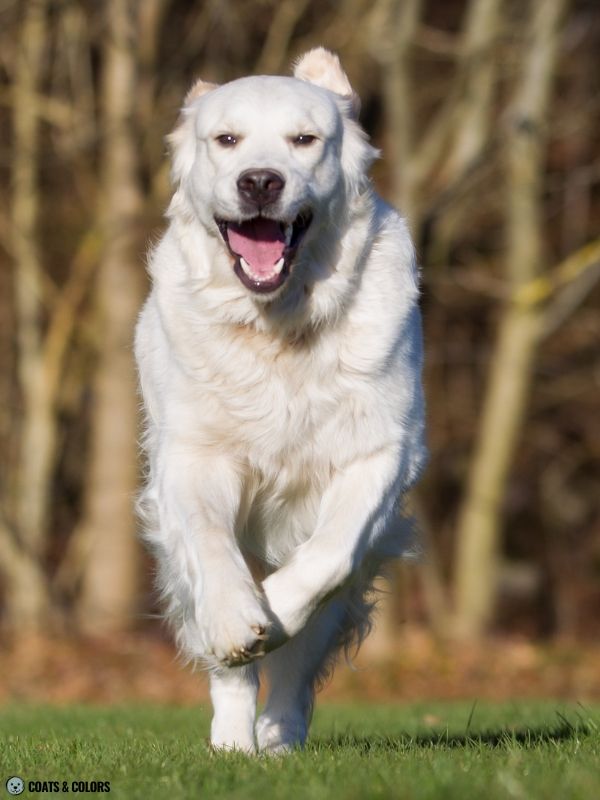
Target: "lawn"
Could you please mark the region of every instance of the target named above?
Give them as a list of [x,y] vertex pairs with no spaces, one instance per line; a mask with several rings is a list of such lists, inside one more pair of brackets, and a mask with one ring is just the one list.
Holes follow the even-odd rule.
[[[151,706],[105,708],[10,706],[0,711],[0,780],[16,775],[24,779],[26,788],[21,797],[36,796],[27,789],[30,780],[65,782],[73,795],[73,782],[110,781],[110,796],[127,799],[223,798],[245,800],[370,798],[437,798],[462,800],[503,798],[563,800],[594,800],[600,797],[600,708],[551,701],[502,703],[435,703],[403,705],[322,705],[316,713],[310,741],[305,750],[284,758],[249,758],[239,754],[213,755],[207,747],[208,710]],[[2,785],[0,797],[10,797]]]

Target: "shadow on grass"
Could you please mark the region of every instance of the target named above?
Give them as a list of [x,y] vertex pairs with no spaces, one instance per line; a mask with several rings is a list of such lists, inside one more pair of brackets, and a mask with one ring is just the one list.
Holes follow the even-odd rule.
[[403,734],[396,736],[383,736],[361,737],[348,733],[328,738],[320,737],[313,739],[313,746],[319,750],[343,747],[351,747],[362,753],[371,753],[379,751],[408,751],[417,748],[440,748],[444,749],[467,748],[478,748],[499,749],[517,746],[524,749],[534,748],[544,744],[566,742],[591,733],[592,729],[584,724],[574,725],[564,718],[559,724],[550,727],[504,728],[497,731],[492,730],[475,733],[451,734],[447,731],[429,733]]

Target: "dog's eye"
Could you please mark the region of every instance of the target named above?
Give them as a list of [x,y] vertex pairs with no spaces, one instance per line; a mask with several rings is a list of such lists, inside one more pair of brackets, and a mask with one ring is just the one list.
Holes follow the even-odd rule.
[[292,139],[292,143],[297,146],[307,146],[313,144],[317,139],[316,135],[306,134],[300,134]]
[[231,134],[224,134],[217,136],[215,140],[223,147],[232,147],[236,145],[238,141],[238,139],[235,135]]

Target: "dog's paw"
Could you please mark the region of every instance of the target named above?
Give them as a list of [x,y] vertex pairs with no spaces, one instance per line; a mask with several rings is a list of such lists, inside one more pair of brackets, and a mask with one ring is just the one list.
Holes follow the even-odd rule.
[[[258,623],[250,625],[251,633],[245,635],[244,644],[234,644],[224,655],[215,653],[221,664],[230,667],[243,665],[249,663],[255,659],[264,656],[267,637],[267,627],[263,624]],[[242,641],[241,637],[237,641]]]
[[258,599],[251,593],[225,592],[221,596],[220,603],[215,603],[204,609],[204,616],[202,636],[204,644],[205,657],[214,664],[229,667],[244,665],[265,655],[265,649],[268,636],[269,620]]
[[304,746],[307,735],[307,726],[305,718],[301,713],[291,713],[274,718],[266,713],[258,718],[256,725],[256,734],[258,747],[261,752],[273,755],[283,755]]

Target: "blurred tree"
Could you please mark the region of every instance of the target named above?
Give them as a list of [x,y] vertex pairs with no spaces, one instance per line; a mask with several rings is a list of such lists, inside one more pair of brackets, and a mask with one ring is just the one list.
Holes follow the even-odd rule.
[[95,292],[95,308],[103,335],[94,385],[90,461],[87,473],[84,517],[79,533],[82,539],[82,584],[77,607],[79,626],[87,632],[118,630],[132,625],[139,602],[139,545],[136,539],[133,502],[137,481],[137,406],[132,349],[133,331],[143,292],[143,277],[139,257],[141,246],[139,235],[142,200],[139,182],[140,163],[134,127],[137,77],[138,5],[127,0],[108,0],[104,7],[103,67],[101,75],[100,100],[101,148],[99,215],[103,244]]
[[528,33],[523,44],[522,68],[509,109],[510,118],[507,134],[507,157],[506,216],[507,234],[506,275],[510,296],[500,324],[497,342],[491,359],[488,383],[465,495],[456,533],[456,634],[466,637],[480,636],[488,627],[495,603],[502,517],[501,510],[509,473],[525,415],[531,386],[542,313],[538,304],[514,302],[517,292],[532,281],[543,271],[547,256],[544,244],[542,194],[547,136],[547,117],[556,71],[560,32],[568,0],[540,0],[531,6]]
[[46,0],[31,0],[25,8],[19,33],[19,42],[12,96],[13,118],[12,205],[12,249],[15,265],[15,297],[18,355],[18,375],[23,411],[20,429],[20,456],[16,474],[15,503],[8,511],[15,525],[10,526],[8,514],[3,521],[1,566],[8,588],[6,595],[6,613],[11,625],[24,629],[40,629],[46,624],[51,607],[42,565],[47,543],[49,484],[55,453],[54,396],[47,382],[42,318],[45,302],[44,269],[40,257],[38,222],[40,199],[39,171],[40,139],[39,93],[48,49]]

